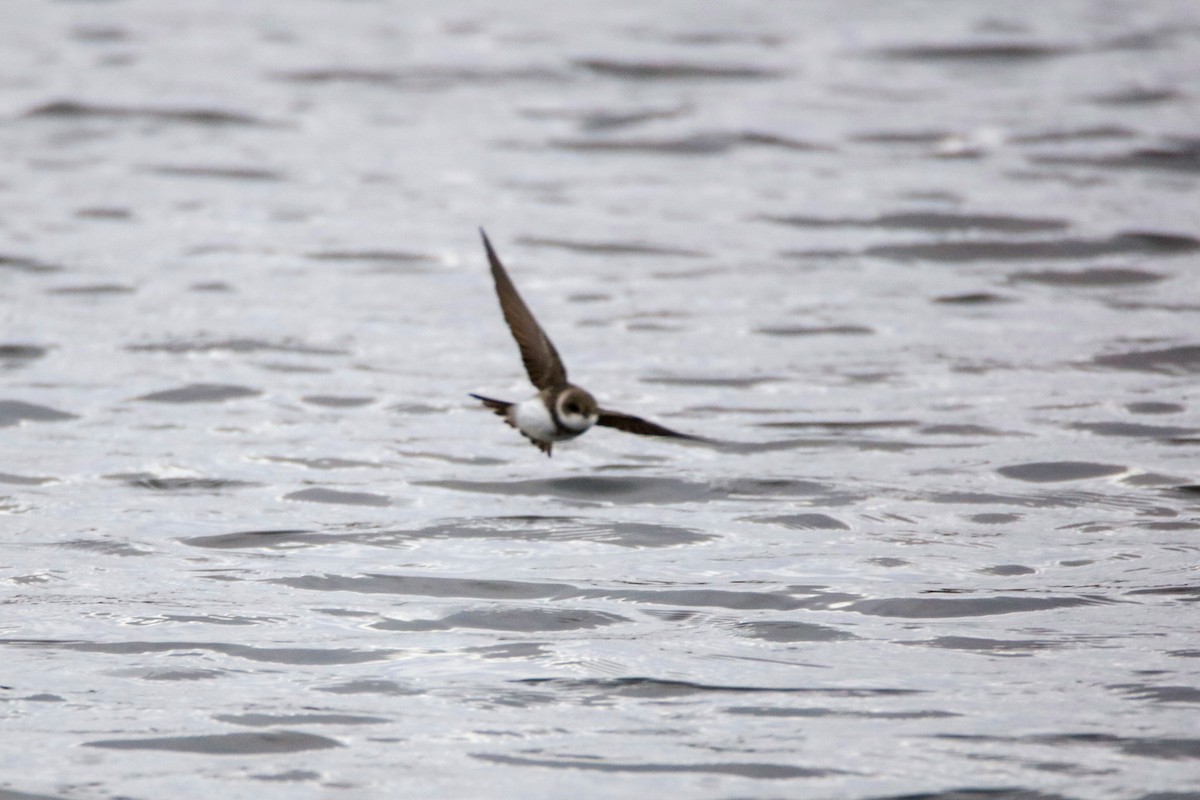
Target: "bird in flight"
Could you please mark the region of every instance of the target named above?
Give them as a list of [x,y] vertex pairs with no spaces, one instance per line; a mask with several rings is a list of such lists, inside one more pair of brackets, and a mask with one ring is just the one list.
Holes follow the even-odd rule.
[[504,318],[517,344],[527,373],[538,394],[524,401],[509,402],[474,394],[470,395],[500,416],[549,457],[554,443],[572,439],[582,434],[594,425],[613,428],[635,434],[699,441],[700,437],[680,433],[633,415],[601,408],[589,392],[568,382],[566,369],[553,344],[523,301],[494,250],[485,232],[480,230]]

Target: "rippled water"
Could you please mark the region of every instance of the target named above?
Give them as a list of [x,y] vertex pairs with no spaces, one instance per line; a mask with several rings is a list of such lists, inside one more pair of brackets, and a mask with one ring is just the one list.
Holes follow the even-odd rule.
[[[1199,11],[1193,2],[604,4],[335,2],[249,3],[10,2],[0,29],[0,325],[0,664],[0,798],[447,797],[1200,798],[1198,586],[1200,396]],[[597,429],[546,458],[466,395],[523,398],[530,390],[500,315],[475,229],[484,225],[578,381],[608,404],[717,441],[683,444]]]

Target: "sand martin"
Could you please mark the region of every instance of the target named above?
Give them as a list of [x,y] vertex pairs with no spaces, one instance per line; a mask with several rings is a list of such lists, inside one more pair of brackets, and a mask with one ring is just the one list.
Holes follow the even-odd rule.
[[551,455],[553,443],[576,438],[595,424],[637,434],[695,440],[700,438],[677,432],[632,415],[601,408],[589,392],[568,382],[566,369],[553,344],[523,301],[494,250],[485,232],[480,230],[503,315],[518,346],[526,370],[532,383],[540,391],[533,398],[519,402],[509,402],[471,394],[522,434],[547,455]]

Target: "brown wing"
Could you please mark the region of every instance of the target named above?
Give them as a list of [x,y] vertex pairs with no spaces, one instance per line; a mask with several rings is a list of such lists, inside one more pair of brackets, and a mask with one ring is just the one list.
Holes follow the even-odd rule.
[[566,370],[555,348],[522,299],[495,252],[485,232],[480,229],[503,315],[519,348],[525,368],[533,385],[540,390],[561,388],[567,384]]
[[700,440],[700,437],[684,434],[635,416],[615,411],[601,409],[596,424],[636,434],[676,438],[691,440]]

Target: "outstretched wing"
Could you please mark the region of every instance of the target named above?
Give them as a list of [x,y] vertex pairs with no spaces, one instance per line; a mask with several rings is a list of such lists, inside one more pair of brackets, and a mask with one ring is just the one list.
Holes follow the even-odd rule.
[[519,348],[524,365],[533,385],[540,390],[561,388],[567,384],[566,370],[554,346],[524,302],[495,252],[485,232],[480,229],[503,315]]
[[602,426],[613,428],[635,434],[676,438],[699,441],[703,438],[678,432],[636,416],[615,411],[601,409],[596,424]]

